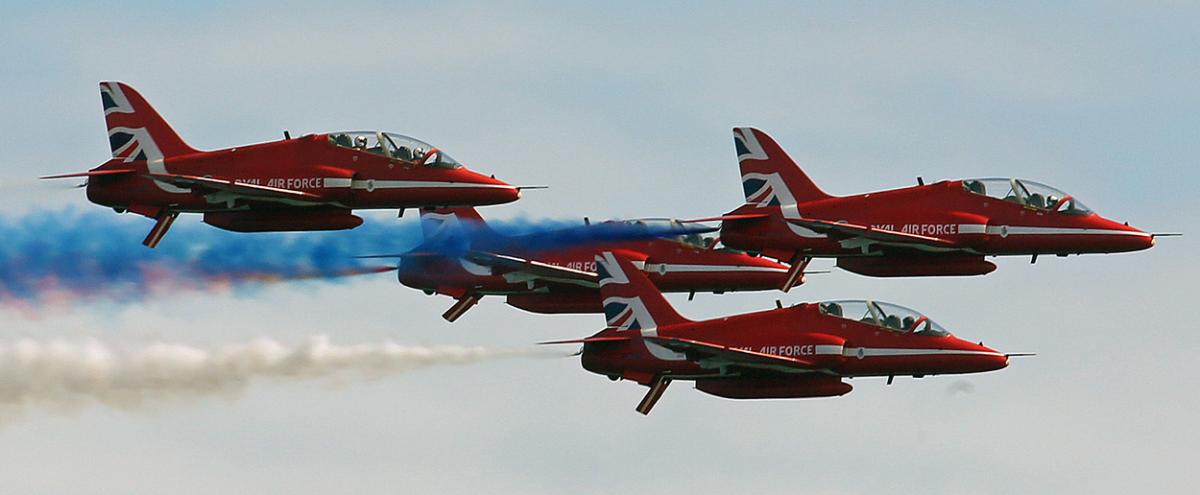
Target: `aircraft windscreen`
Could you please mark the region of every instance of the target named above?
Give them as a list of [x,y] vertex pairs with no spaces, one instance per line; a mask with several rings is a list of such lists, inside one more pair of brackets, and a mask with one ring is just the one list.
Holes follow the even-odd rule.
[[373,131],[351,131],[349,132],[335,132],[329,134],[329,139],[331,143],[337,146],[368,152],[381,155],[386,155],[384,146],[381,140],[381,134]]
[[1062,212],[1066,214],[1081,215],[1092,214],[1091,210],[1074,197],[1058,189],[1036,182],[1020,179],[990,178],[986,179],[970,179],[962,181],[964,189],[970,192],[1008,201],[1036,208]]
[[941,336],[950,335],[947,331],[935,322],[916,311],[905,307],[889,303],[865,300],[840,300],[823,302],[819,304],[820,310],[825,314],[881,327],[890,331],[901,333],[913,333],[921,335]]
[[[395,157],[407,161],[418,160],[426,157],[428,151],[437,149],[429,144],[411,137],[392,133],[383,133],[385,140],[389,143],[389,147]],[[427,166],[445,168],[458,168],[462,165],[438,148],[436,153],[424,162]]]
[[329,132],[329,140],[334,145],[381,155],[394,159],[410,162],[417,161],[427,166],[452,169],[461,167],[461,164],[444,152],[427,143],[414,138],[398,134],[374,131]]
[[[674,219],[664,218],[651,218],[649,219],[642,219],[624,220],[625,223],[636,225],[644,225],[655,232],[677,232],[689,230],[689,225]],[[691,247],[706,249],[716,243],[716,238],[712,236],[705,236],[698,232],[689,232],[689,233],[673,236],[667,236],[662,238],[675,241]]]

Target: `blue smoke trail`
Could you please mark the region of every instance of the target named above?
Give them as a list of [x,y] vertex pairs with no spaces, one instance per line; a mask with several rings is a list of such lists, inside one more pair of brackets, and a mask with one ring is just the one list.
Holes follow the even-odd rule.
[[[37,212],[14,218],[0,217],[0,304],[25,303],[34,305],[59,297],[90,299],[133,300],[152,291],[182,289],[201,290],[305,279],[337,280],[348,276],[386,271],[395,267],[387,260],[356,258],[363,254],[404,252],[419,246],[436,246],[446,254],[461,254],[465,246],[458,242],[447,244],[425,242],[418,222],[372,217],[355,230],[323,232],[237,233],[225,231],[200,223],[198,215],[182,215],[156,250],[143,247],[140,242],[153,223],[143,217],[92,210],[82,212],[62,210]],[[514,240],[548,249],[604,241],[629,240],[678,234],[673,228],[603,223],[584,228],[579,221],[519,219],[488,223],[497,234],[523,236]],[[465,245],[486,246],[495,239],[495,233],[479,228],[467,228]]]
[[450,256],[460,256],[471,250],[503,252],[513,250],[530,253],[536,253],[589,245],[596,246],[626,241],[634,241],[711,232],[717,228],[696,224],[686,224],[661,220],[647,220],[609,221],[587,224],[577,221],[515,219],[501,222],[488,221],[483,222],[463,217],[451,228],[440,230],[435,225],[427,229],[439,232],[436,237],[427,240],[413,250],[423,253]]
[[35,213],[16,218],[0,218],[0,303],[23,302],[37,303],[50,294],[85,298],[134,297],[159,288],[207,289],[211,287],[301,279],[331,279],[386,270],[386,263],[354,259],[353,255],[385,246],[390,249],[405,249],[421,242],[419,229],[401,222],[371,221],[352,231],[248,234],[224,231],[200,223],[197,215],[182,215],[157,249],[146,249],[140,242],[153,223],[144,218],[98,211],[58,211]]

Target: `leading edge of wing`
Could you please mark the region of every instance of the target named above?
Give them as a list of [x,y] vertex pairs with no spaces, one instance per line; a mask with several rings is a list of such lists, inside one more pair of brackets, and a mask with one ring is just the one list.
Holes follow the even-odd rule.
[[660,337],[644,336],[643,338],[668,349],[688,354],[690,359],[692,354],[703,354],[713,358],[717,358],[730,364],[751,367],[784,367],[802,370],[813,370],[818,367],[811,361],[792,357],[788,357],[762,353],[749,350],[689,339],[670,337]]
[[879,242],[899,244],[913,244],[941,248],[954,248],[958,246],[956,242],[946,239],[871,227],[841,222],[834,222],[823,220],[788,218],[787,222],[821,233],[834,233],[852,237],[860,237]]
[[325,200],[322,196],[302,191],[238,182],[231,179],[226,179],[179,174],[165,174],[151,173],[148,177],[175,185],[189,188],[198,186],[213,189],[219,191],[224,191],[249,197],[281,198],[319,202]]
[[515,271],[523,272],[537,277],[556,280],[564,280],[587,283],[598,287],[599,279],[596,273],[564,267],[508,255],[478,251],[473,251],[462,256],[467,260],[480,265],[499,267]]

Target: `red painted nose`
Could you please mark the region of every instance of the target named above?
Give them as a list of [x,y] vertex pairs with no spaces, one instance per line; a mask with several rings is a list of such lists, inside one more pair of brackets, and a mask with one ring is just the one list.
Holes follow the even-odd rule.
[[1155,242],[1154,237],[1150,234],[1128,225],[1127,223],[1121,223],[1103,218],[1103,229],[1105,233],[1101,236],[1105,252],[1126,252],[1143,250],[1152,247]]
[[475,173],[471,181],[475,190],[475,194],[478,199],[478,204],[502,204],[515,201],[520,198],[521,192],[519,188],[491,176]]
[[975,354],[969,359],[970,372],[982,372],[993,371],[1005,368],[1008,364],[1008,356],[996,350],[980,345],[973,345]]

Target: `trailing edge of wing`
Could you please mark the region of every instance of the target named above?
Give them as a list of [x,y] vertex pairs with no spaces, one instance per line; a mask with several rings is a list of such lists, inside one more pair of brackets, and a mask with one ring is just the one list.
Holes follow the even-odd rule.
[[240,183],[230,179],[226,179],[177,174],[148,174],[150,178],[183,187],[191,188],[198,187],[227,192],[243,196],[255,198],[288,199],[304,201],[320,202],[324,200],[322,196],[302,191],[252,184]]
[[901,245],[917,245],[947,249],[958,247],[955,242],[940,238],[876,228],[847,223],[808,219],[794,219],[788,218],[787,222],[821,233],[841,235],[847,237],[858,237],[882,243]]
[[813,362],[807,360],[790,357],[778,356],[688,339],[665,337],[654,337],[646,336],[642,338],[668,349],[686,354],[688,358],[697,361],[708,359],[715,359],[729,364],[748,367],[765,368],[776,368],[783,367],[801,370],[811,370],[817,368]]

